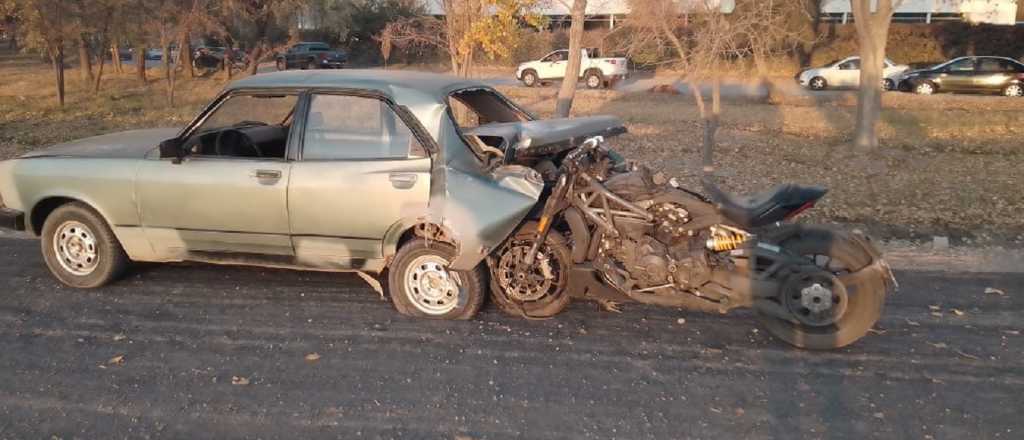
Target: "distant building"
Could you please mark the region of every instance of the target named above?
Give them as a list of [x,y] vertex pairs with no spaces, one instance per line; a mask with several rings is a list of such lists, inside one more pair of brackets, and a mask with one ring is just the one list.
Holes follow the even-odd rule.
[[[628,0],[588,0],[586,11],[586,21],[589,28],[598,24],[612,28],[628,14],[630,10]],[[547,17],[556,25],[562,22],[568,23],[570,16],[570,11],[566,5],[571,6],[573,0],[565,0],[565,4],[558,0],[541,0],[538,13]],[[680,13],[696,9],[705,2],[711,5],[717,4],[724,13],[731,13],[735,8],[735,0],[675,0],[680,6]],[[443,16],[444,12],[441,0],[424,0],[427,7],[428,15]]]
[[[893,22],[907,22],[930,23],[944,21],[964,21],[976,23],[1011,25],[1018,23],[1018,6],[1016,0],[904,0],[894,14]],[[821,10],[824,19],[831,21],[848,22],[852,20],[850,0],[822,0]]]

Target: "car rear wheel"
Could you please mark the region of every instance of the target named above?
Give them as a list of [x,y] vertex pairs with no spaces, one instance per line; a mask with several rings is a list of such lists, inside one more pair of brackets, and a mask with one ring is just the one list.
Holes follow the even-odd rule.
[[886,91],[890,91],[894,89],[895,88],[895,84],[893,80],[887,78],[882,80],[882,89]]
[[587,88],[592,89],[597,89],[602,87],[604,82],[602,75],[598,72],[591,70],[586,73],[585,78],[585,84]]
[[1019,97],[1024,96],[1024,87],[1020,84],[1011,84],[1005,88],[1003,92],[1005,96],[1012,97]]
[[388,291],[395,308],[404,315],[423,318],[461,320],[471,319],[479,310],[487,293],[485,280],[487,275],[482,264],[470,271],[455,271],[448,268],[456,255],[455,248],[449,244],[421,239],[414,239],[401,247],[388,270]]
[[284,60],[277,60],[276,63],[276,67],[278,71],[282,71],[288,69]]
[[815,90],[824,90],[827,86],[827,81],[822,77],[818,76],[811,79],[808,84],[809,84],[810,89]]
[[88,206],[75,202],[60,206],[49,215],[43,225],[41,245],[45,263],[56,278],[68,286],[79,288],[95,288],[105,285],[119,277],[127,267],[129,260],[118,240],[102,217]]
[[532,70],[525,70],[522,75],[521,80],[526,87],[533,87],[537,85],[538,79],[536,72]]
[[935,89],[934,85],[929,82],[925,81],[920,83],[915,86],[914,90],[916,94],[923,95],[930,95],[934,93]]

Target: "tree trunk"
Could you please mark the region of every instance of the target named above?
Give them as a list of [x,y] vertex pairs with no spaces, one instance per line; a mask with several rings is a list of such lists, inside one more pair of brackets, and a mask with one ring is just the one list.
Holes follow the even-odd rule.
[[51,50],[51,59],[53,64],[55,76],[55,82],[57,93],[57,98],[59,106],[63,109],[65,102],[65,90],[64,67],[64,60],[63,43],[59,43],[56,48]]
[[191,79],[195,78],[193,66],[192,50],[190,37],[191,31],[186,30],[183,35],[179,44],[179,55],[181,66],[185,72],[187,78]]
[[564,118],[570,116],[579,78],[582,59],[582,43],[585,14],[587,0],[574,0],[571,9],[571,23],[569,35],[569,54],[566,72],[557,96],[555,113],[555,117]]
[[80,79],[87,84],[90,84],[93,80],[90,49],[85,35],[84,34],[79,36],[78,41],[78,53],[80,73]]
[[102,77],[104,72],[104,68],[105,64],[103,58],[103,51],[100,49],[97,62],[99,63],[93,87],[93,94],[98,94],[100,90],[101,86]]
[[120,74],[124,73],[122,61],[120,54],[119,48],[119,44],[116,40],[111,46],[110,50],[111,50],[112,63],[116,73]]
[[263,55],[264,48],[264,44],[261,40],[260,42],[256,44],[250,56],[248,71],[249,75],[254,75],[257,73],[260,61]]
[[175,74],[173,65],[170,59],[170,43],[165,41],[162,45],[164,71],[166,86],[168,105],[173,107],[174,103],[175,81]]
[[881,82],[883,78],[883,68],[888,32],[893,12],[892,0],[877,0],[876,9],[871,13],[871,0],[850,0],[857,32],[860,57],[860,84],[858,95],[857,116],[854,137],[854,148],[862,152],[874,151],[878,146],[877,127],[881,113]]
[[138,45],[135,49],[133,56],[133,61],[135,65],[137,77],[143,86],[147,86],[146,67],[146,62],[145,55],[146,49],[145,45]]

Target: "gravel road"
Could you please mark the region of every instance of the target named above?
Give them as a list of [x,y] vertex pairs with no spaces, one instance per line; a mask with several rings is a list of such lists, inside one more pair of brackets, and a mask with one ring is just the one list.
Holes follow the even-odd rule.
[[[77,291],[59,286],[44,269],[34,240],[0,238],[0,438],[346,438],[481,439],[644,438],[1019,439],[1024,433],[1024,320],[1024,274],[897,271],[903,290],[892,297],[878,329],[856,345],[836,352],[807,352],[789,348],[758,329],[749,314],[715,316],[638,305],[626,306],[621,314],[607,313],[588,303],[577,303],[555,320],[525,321],[504,316],[490,306],[473,322],[439,322],[404,319],[355,276],[198,265],[139,265],[123,281],[102,290]],[[1004,294],[984,293],[987,287],[999,288]]]

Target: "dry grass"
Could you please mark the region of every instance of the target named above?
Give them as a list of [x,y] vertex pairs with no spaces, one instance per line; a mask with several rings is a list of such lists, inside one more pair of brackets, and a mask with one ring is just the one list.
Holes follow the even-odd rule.
[[[828,186],[832,192],[811,215],[812,220],[860,224],[883,236],[949,235],[980,242],[1024,243],[1024,175],[1020,141],[1024,132],[1024,100],[989,97],[887,95],[882,130],[883,149],[870,157],[850,156],[846,142],[854,124],[853,108],[839,93],[834,101],[726,101],[716,156],[726,186],[741,191],[754,191],[784,181]],[[55,107],[49,67],[30,57],[0,53],[0,140],[0,160],[46,145],[116,130],[186,124],[225,84],[221,77],[179,81],[176,106],[169,106],[155,72],[149,73],[154,82],[144,87],[129,75],[109,75],[101,93],[93,95],[69,73],[68,103],[64,110]],[[702,126],[692,100],[680,96],[646,93],[625,94],[605,91],[580,91],[574,111],[577,115],[607,113],[623,117],[631,131],[614,142],[628,156],[695,183]],[[554,88],[530,89],[502,88],[510,97],[544,116],[554,108]]]

